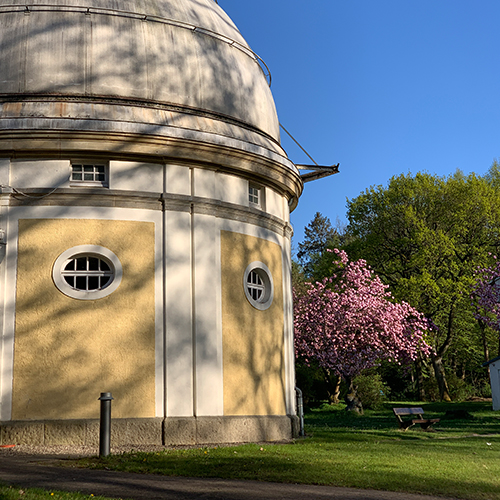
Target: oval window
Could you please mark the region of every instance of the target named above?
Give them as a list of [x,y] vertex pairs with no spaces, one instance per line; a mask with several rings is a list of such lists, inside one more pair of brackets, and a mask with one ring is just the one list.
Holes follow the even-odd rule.
[[251,263],[246,269],[244,275],[244,288],[246,297],[252,306],[260,310],[265,310],[269,308],[272,302],[274,293],[272,276],[266,265],[261,262],[257,261]]
[[60,255],[56,260],[53,267],[53,280],[58,289],[67,296],[82,300],[93,300],[102,298],[110,294],[118,288],[122,277],[122,266],[117,256],[107,248],[93,245],[80,245],[67,250]]

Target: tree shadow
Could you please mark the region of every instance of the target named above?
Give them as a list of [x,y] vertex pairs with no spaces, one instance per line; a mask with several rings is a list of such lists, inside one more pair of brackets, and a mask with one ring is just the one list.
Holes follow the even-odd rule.
[[[279,128],[271,92],[254,56],[200,30],[155,19],[149,20],[127,15],[75,9],[60,11],[33,8],[30,13],[0,6],[0,64],[6,78],[0,83],[0,127],[27,130],[39,119],[55,120],[46,129],[26,132],[48,134],[34,154],[40,157],[72,158],[76,155],[149,161],[150,171],[165,169],[165,159],[157,156],[153,146],[140,154],[130,152],[136,141],[172,135],[171,128],[188,130],[183,140],[198,145],[190,129],[238,139],[279,152]],[[51,219],[27,219],[21,220],[19,253],[14,380],[15,418],[88,418],[98,416],[97,396],[103,391],[113,392],[116,414],[124,416],[155,416],[150,404],[151,379],[154,386],[154,271],[163,267],[164,253],[149,254],[141,239],[152,236],[142,223],[127,221],[129,229],[108,229],[119,221],[102,221],[93,228],[83,229],[87,220],[65,220],[68,209],[47,198],[46,205],[52,205]],[[264,255],[257,239],[241,252],[258,256],[275,274],[275,297],[273,306],[263,314],[245,311],[232,322],[244,326],[248,353],[234,351],[231,366],[244,365],[246,390],[231,394],[237,407],[250,409],[252,415],[284,415],[286,386],[283,347],[283,265],[281,248]],[[56,257],[69,246],[88,244],[105,246],[119,255],[128,241],[135,241],[123,263],[124,279],[116,293],[96,301],[71,301],[54,288],[48,271]],[[246,44],[228,17],[218,7],[214,10],[211,0],[193,0],[182,3],[186,21]],[[210,324],[200,326],[196,350],[201,359],[214,359],[214,333]],[[85,141],[71,136],[82,131],[100,137],[117,133],[101,150],[86,148]],[[92,206],[92,198],[81,193],[68,198],[77,206]],[[240,277],[236,288],[229,286],[222,291],[229,301],[233,293],[245,294]],[[160,199],[165,186],[151,186],[147,197]],[[18,201],[14,204],[36,207],[45,203],[35,199]],[[120,180],[133,179],[138,169],[120,172]],[[238,327],[222,334],[237,344]],[[190,346],[186,339],[174,347],[184,353]],[[279,404],[266,395],[272,384]],[[269,237],[269,230],[257,229],[262,241]],[[136,3],[124,2],[123,9],[134,11]],[[172,4],[172,13],[157,12],[152,15],[178,16]],[[271,370],[262,359],[273,359]],[[258,393],[259,404],[250,401]],[[17,151],[16,155],[21,158],[26,151]],[[29,140],[23,147],[30,150]]]

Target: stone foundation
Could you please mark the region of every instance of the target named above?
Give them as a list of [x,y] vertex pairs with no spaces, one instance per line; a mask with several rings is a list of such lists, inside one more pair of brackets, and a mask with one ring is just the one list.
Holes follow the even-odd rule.
[[[298,419],[294,416],[250,416],[224,417],[178,417],[142,419],[111,419],[111,446],[152,444],[157,445],[186,445],[272,441],[288,440],[298,435]],[[80,420],[18,421],[0,423],[0,445],[78,445],[99,446],[99,419]]]

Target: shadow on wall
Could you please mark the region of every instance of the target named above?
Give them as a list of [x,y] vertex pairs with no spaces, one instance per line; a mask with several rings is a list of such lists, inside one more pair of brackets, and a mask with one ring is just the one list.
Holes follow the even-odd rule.
[[[277,139],[279,135],[279,127],[276,115],[272,116],[269,111],[275,107],[265,76],[255,58],[223,41],[198,31],[164,23],[143,21],[140,17],[115,16],[95,13],[51,11],[47,12],[33,10],[28,16],[23,12],[0,12],[1,31],[0,36],[0,66],[3,74],[0,90],[2,94],[48,94],[130,98],[185,106],[232,117],[259,128]],[[210,18],[204,12],[209,6],[198,0],[193,0],[187,4],[188,17],[203,23]],[[223,14],[210,28],[230,23]],[[80,119],[88,118],[86,110],[82,107]],[[59,116],[64,117],[66,113],[62,104]],[[110,119],[102,115],[101,120]]]
[[[101,392],[111,391],[115,398],[114,417],[155,417],[155,318],[154,295],[154,229],[152,223],[141,222],[57,219],[28,219],[19,221],[19,241],[13,395],[13,419],[97,418],[99,414],[97,398]],[[52,267],[55,260],[63,251],[80,244],[91,244],[103,246],[113,251],[119,258],[123,267],[123,277],[119,288],[109,296],[98,300],[77,300],[66,296],[57,289],[52,280]],[[131,234],[141,235],[130,239]]]
[[[282,249],[276,244],[261,238],[223,231],[221,237],[222,273],[222,312],[224,372],[224,414],[229,415],[286,415],[286,392],[284,357],[284,332],[282,264]],[[261,311],[252,306],[245,294],[243,275],[248,265],[256,261],[262,261],[270,270],[274,284],[274,296],[272,304],[267,310]]]
[[[154,417],[155,349],[154,268],[160,268],[162,255],[154,255],[154,230],[149,223],[138,222],[55,219],[20,221],[15,352],[14,360],[13,419],[93,418],[98,416],[100,392],[109,391],[114,395],[113,413],[115,417]],[[228,115],[258,128],[274,137],[279,137],[277,117],[268,111],[275,106],[265,78],[252,58],[235,48],[199,33],[177,27],[129,18],[71,12],[34,12],[27,14],[20,12],[0,13],[0,66],[4,72],[0,88],[2,94],[41,94],[63,96],[134,98],[144,105],[144,100],[184,106],[190,113],[192,107],[212,113],[216,117]],[[226,414],[282,415],[286,413],[284,400],[283,313],[281,248],[260,238],[240,237],[230,238],[223,257],[227,269],[223,273],[223,357],[226,385],[225,390]],[[53,262],[66,249],[83,244],[101,245],[113,251],[122,261],[124,277],[118,291],[97,301],[80,301],[64,296],[53,284],[51,276]],[[273,305],[266,311],[257,311],[246,301],[242,280],[243,269],[253,260],[264,261],[273,274],[275,294]],[[78,116],[72,116],[80,130],[95,131],[95,122],[115,119],[109,115],[90,118],[88,104],[81,102]],[[198,338],[198,352],[212,360],[214,341],[208,326]],[[129,142],[123,139],[112,148],[99,154],[116,155],[128,151],[135,138],[131,134]],[[134,131],[155,135],[165,123],[149,123],[146,118]],[[23,117],[23,104],[14,102],[3,109]],[[192,0],[193,9],[208,9],[207,5],[200,0]],[[182,117],[177,114],[169,125],[183,127]],[[62,102],[56,118],[69,116]],[[189,348],[185,341],[178,346],[184,352]],[[66,209],[62,207],[56,217],[64,217]],[[128,108],[120,106],[120,114]]]

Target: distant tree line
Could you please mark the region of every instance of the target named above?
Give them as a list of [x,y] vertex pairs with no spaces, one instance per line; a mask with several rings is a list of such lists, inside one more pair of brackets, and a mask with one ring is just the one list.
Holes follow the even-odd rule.
[[[369,379],[379,381],[382,394],[392,391],[393,397],[426,400],[455,400],[489,395],[488,373],[481,363],[499,354],[499,327],[500,309],[496,305],[499,289],[491,284],[500,283],[500,267],[495,257],[500,253],[500,166],[496,160],[484,176],[466,175],[459,171],[444,178],[426,173],[400,175],[390,179],[387,185],[370,187],[357,197],[347,201],[347,224],[333,227],[328,218],[318,213],[305,229],[305,239],[298,244],[297,258],[293,266],[296,311],[301,312],[305,296],[326,279],[333,283],[339,272],[337,254],[332,254],[333,249],[342,250],[353,263],[361,258],[380,281],[388,286],[392,303],[407,303],[426,318],[429,325],[423,337],[430,350],[421,349],[403,366],[388,362],[382,355],[369,369]],[[331,368],[326,372],[319,362],[306,357],[302,348],[298,347],[297,377],[313,399],[328,396],[333,402],[339,394],[333,389],[332,374],[346,380],[342,373],[343,367]],[[296,323],[296,336],[301,337],[301,327]],[[367,372],[360,369],[360,384]]]

